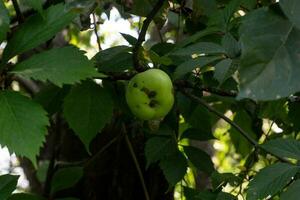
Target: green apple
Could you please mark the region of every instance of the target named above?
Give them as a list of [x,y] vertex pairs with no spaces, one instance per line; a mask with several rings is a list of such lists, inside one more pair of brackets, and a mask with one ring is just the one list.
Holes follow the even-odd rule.
[[145,120],[153,120],[160,119],[166,116],[171,109],[174,103],[173,86],[172,82],[169,76],[163,71],[159,69],[150,69],[134,76],[130,81],[127,87],[126,92],[126,100],[129,107],[133,114],[139,118]]

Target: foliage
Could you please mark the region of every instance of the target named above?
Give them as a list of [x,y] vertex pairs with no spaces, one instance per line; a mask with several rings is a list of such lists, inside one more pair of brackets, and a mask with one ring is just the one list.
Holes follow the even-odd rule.
[[[229,200],[240,199],[257,200],[269,198],[276,199],[298,199],[300,183],[299,178],[300,144],[299,140],[300,70],[300,0],[263,1],[247,0],[103,0],[81,0],[57,1],[27,0],[23,2],[0,0],[0,45],[0,81],[0,143],[18,156],[30,182],[30,193],[11,194],[16,188],[18,177],[10,174],[0,176],[0,200],[26,199],[30,200],[41,199],[121,199],[167,199],[172,198],[192,200]],[[131,114],[125,99],[126,86],[133,76],[152,67],[161,69],[169,75],[173,82],[175,103],[168,115],[158,120],[142,121]],[[97,28],[101,27],[102,13],[109,17],[112,8],[117,9],[123,19],[128,21],[138,33],[138,38],[122,32],[119,36],[127,40],[127,44],[117,45],[101,50],[102,35],[98,35]],[[92,56],[83,51],[83,43],[96,53]],[[96,37],[98,49],[89,43],[92,35]],[[139,25],[134,21],[138,16],[140,21]],[[24,165],[24,160],[31,164]],[[36,174],[44,179],[39,180]]]

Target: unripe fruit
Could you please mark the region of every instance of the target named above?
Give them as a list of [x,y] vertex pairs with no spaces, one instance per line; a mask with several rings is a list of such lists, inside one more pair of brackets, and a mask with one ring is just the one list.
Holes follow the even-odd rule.
[[166,116],[171,109],[173,105],[174,101],[173,88],[172,82],[169,76],[163,71],[159,69],[150,69],[146,71],[138,74],[133,77],[130,81],[127,87],[126,92],[126,100],[129,107],[133,114],[139,118],[145,120],[151,120],[160,119]]

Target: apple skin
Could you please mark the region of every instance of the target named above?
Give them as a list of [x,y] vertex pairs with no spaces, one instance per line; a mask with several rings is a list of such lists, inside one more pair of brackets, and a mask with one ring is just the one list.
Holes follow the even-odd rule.
[[169,76],[163,71],[159,69],[150,69],[134,76],[130,81],[127,87],[126,92],[126,100],[129,107],[132,113],[137,117],[144,120],[155,120],[160,119],[166,116],[173,106],[174,103],[173,86],[172,82]]

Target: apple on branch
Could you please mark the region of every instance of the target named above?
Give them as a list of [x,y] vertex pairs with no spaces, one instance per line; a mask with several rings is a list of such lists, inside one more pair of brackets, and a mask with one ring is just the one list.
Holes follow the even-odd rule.
[[129,82],[126,92],[126,100],[129,107],[133,114],[139,118],[145,120],[155,120],[160,119],[166,116],[171,109],[174,103],[173,86],[172,82],[169,76],[163,71],[159,69],[150,69],[134,76]]

